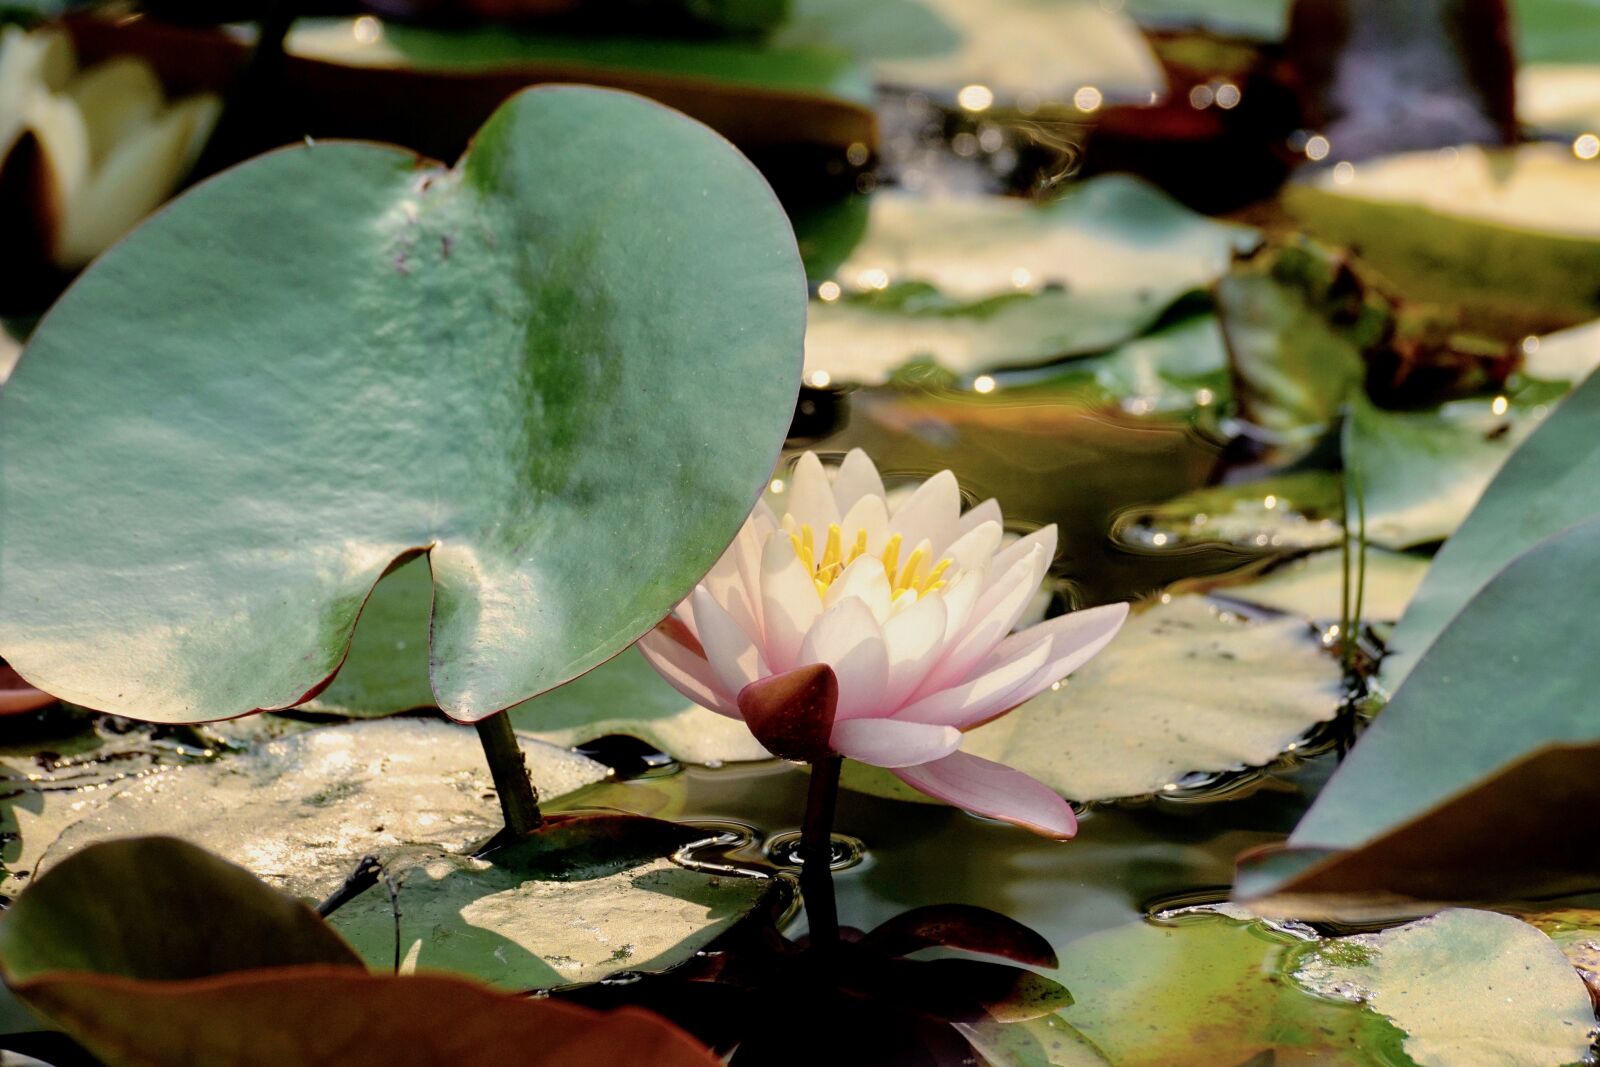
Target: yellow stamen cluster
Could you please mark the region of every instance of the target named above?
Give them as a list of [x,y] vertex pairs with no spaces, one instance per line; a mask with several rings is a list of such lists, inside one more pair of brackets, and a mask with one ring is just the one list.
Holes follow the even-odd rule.
[[[790,533],[797,556],[811,575],[819,595],[825,597],[834,580],[852,563],[867,553],[868,537],[865,529],[858,530],[849,549],[845,550],[842,530],[838,524],[830,524],[819,555],[815,535],[809,524],[802,524]],[[903,538],[896,533],[889,540],[880,557],[890,584],[892,595],[897,597],[909,591],[919,598],[945,586],[944,576],[952,565],[952,560],[946,557],[930,567],[931,553],[926,542],[913,550],[902,566],[900,559]]]

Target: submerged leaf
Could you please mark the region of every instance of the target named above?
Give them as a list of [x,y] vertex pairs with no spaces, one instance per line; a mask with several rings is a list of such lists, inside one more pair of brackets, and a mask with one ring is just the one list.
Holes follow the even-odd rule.
[[[187,723],[294,705],[314,694],[338,669],[364,599],[393,564],[426,552],[435,584],[430,673],[441,707],[462,720],[476,720],[596,667],[661,618],[718,556],[769,476],[793,409],[804,320],[802,271],[788,225],[768,186],[725,141],[682,116],[627,94],[567,86],[525,90],[497,110],[457,169],[421,164],[407,151],[370,144],[322,143],[273,152],[194,188],[95,263],[42,322],[0,399],[0,542],[0,651],[33,684],[81,704],[143,718]],[[82,500],[95,499],[95,521],[83,521]]]

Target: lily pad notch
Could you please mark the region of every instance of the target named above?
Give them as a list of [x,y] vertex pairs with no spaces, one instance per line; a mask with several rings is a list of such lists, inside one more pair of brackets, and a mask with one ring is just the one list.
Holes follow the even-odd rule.
[[807,287],[791,228],[773,193],[748,160],[699,122],[632,94],[577,86],[538,86],[513,96],[488,120],[457,167],[426,163],[396,146],[325,142],[279,150],[222,173],[180,197],[92,265],[41,323],[0,402],[0,650],[25,679],[74,703],[142,720],[193,723],[294,706],[316,694],[343,664],[357,617],[380,576],[423,551],[434,574],[429,678],[442,711],[471,724],[576,677],[619,653],[664,616],[720,556],[768,480],[788,428],[800,382]]

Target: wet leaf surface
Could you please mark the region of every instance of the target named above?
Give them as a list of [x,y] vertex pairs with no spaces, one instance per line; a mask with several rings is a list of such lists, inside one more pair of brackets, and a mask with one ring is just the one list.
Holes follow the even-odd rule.
[[[22,855],[10,866],[13,873],[55,865],[85,846],[106,839],[156,833],[182,837],[244,866],[278,889],[315,901],[337,888],[364,854],[383,856],[407,845],[426,842],[455,851],[467,850],[499,830],[502,819],[477,737],[472,730],[436,721],[394,719],[318,728],[207,762],[159,768],[97,788],[92,779],[79,791],[36,793],[39,804],[20,803],[11,810],[22,835]],[[530,770],[542,794],[556,796],[604,778],[610,772],[580,755],[525,741]]]
[[[1343,617],[1346,573],[1344,554],[1337,550],[1322,550],[1277,566],[1258,578],[1238,584],[1222,584],[1211,587],[1214,595],[1324,623],[1336,623]],[[1393,622],[1399,618],[1429,569],[1429,560],[1426,556],[1369,548],[1366,553],[1365,578],[1361,600],[1363,620],[1367,622]],[[1353,599],[1359,561],[1351,556],[1350,595]]]
[[[267,155],[194,189],[88,270],[42,324],[0,399],[5,463],[0,649],[25,678],[76,703],[158,720],[193,722],[300,703],[333,675],[371,586],[395,561],[428,552],[436,589],[430,672],[442,707],[471,721],[558,684],[604,661],[662,616],[721,551],[767,478],[792,411],[803,325],[802,274],[787,222],[764,181],[714,133],[641,99],[599,90],[544,87],[519,95],[497,112],[458,169],[420,164],[406,151],[368,144],[320,144]],[[65,418],[83,427],[68,439],[52,431]],[[96,522],[82,521],[82,499],[96,500]],[[620,225],[629,210],[651,226]]]
[[1118,532],[1125,541],[1158,548],[1214,541],[1259,549],[1317,549],[1339,544],[1343,536],[1340,521],[1340,482],[1337,472],[1314,470],[1270,476],[1262,479],[1196,489],[1134,514]]
[[1382,933],[1354,936],[1327,943],[1299,960],[1293,976],[1298,984],[1322,996],[1363,1004],[1392,1021],[1405,1034],[1404,1051],[1420,1067],[1559,1067],[1587,1060],[1597,1023],[1587,988],[1559,947],[1537,929],[1514,918],[1482,911],[1455,909]]

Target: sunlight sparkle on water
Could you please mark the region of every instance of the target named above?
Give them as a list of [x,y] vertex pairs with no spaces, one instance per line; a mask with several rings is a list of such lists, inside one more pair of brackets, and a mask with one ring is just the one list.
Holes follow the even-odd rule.
[[991,393],[996,387],[996,381],[992,376],[986,375],[981,375],[973,380],[973,387],[974,391],[983,394]]
[[1579,160],[1593,160],[1600,156],[1600,137],[1593,133],[1585,133],[1574,139],[1572,151]]
[[1092,112],[1098,109],[1103,102],[1103,95],[1099,89],[1093,86],[1083,86],[1076,91],[1073,98],[1074,105],[1079,110],[1085,112]]
[[377,18],[370,16],[359,16],[352,22],[352,35],[357,43],[365,45],[377,43],[382,38],[382,25]]
[[957,94],[957,102],[965,111],[980,112],[988,109],[994,103],[994,93],[986,86],[978,84],[964,86]]
[[825,302],[832,302],[838,300],[841,294],[841,288],[837,282],[829,280],[821,283],[818,288],[818,298]]

